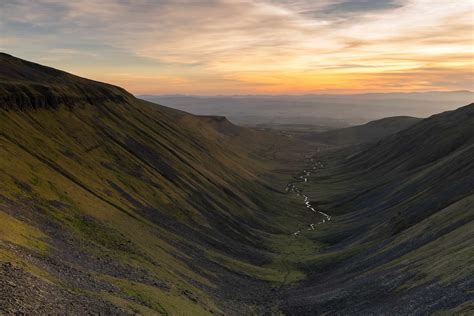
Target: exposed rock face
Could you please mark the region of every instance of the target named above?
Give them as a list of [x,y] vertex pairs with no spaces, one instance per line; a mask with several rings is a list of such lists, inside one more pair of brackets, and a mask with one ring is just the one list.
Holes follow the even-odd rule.
[[231,123],[227,118],[223,116],[203,115],[204,116],[199,116],[202,120],[214,127],[217,131],[223,134],[230,136],[234,136],[238,135],[241,131],[241,127],[238,126]]
[[14,109],[21,109],[56,108],[61,105],[65,105],[71,107],[82,103],[99,104],[106,102],[124,102],[134,97],[123,89],[115,86],[89,80],[66,73],[44,66],[15,58],[7,54],[0,53],[0,62],[2,66],[0,69],[0,108],[5,110]]
[[108,101],[113,102],[126,102],[129,96],[118,93],[115,94],[110,91],[104,89],[101,93],[99,89],[97,94],[91,93],[84,94],[80,96],[73,93],[62,92],[45,86],[37,85],[26,86],[22,85],[10,84],[1,83],[1,87],[0,108],[8,110],[11,109],[18,109],[22,110],[44,108],[56,108],[61,105],[65,105],[69,107],[82,103],[97,104],[101,104]]

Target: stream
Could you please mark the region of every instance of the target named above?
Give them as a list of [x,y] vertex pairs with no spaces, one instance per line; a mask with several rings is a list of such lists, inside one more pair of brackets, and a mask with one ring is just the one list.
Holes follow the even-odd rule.
[[[309,231],[316,230],[316,226],[324,223],[331,220],[331,216],[322,210],[314,207],[309,200],[309,197],[299,188],[297,186],[298,183],[307,183],[311,174],[315,172],[319,169],[324,168],[324,164],[320,161],[317,161],[313,158],[311,158],[311,167],[308,169],[304,169],[302,173],[297,177],[298,180],[290,182],[286,187],[286,192],[291,193],[295,193],[298,197],[302,197],[303,200],[307,209],[316,214],[323,216],[322,220],[316,223],[311,223],[307,229]],[[300,229],[291,234],[296,237],[303,231]]]

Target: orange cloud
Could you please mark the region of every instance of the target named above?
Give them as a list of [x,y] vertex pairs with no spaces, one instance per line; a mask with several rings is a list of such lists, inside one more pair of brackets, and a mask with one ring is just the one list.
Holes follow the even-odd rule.
[[[5,13],[0,26],[10,38],[19,38],[3,45],[7,51],[77,73],[84,76],[121,85],[135,93],[180,93],[203,94],[254,93],[291,93],[327,91],[391,91],[473,89],[474,25],[472,1],[388,0],[363,1],[358,7],[343,0],[289,0],[285,1],[253,0],[156,1],[140,0],[132,3],[116,0],[101,2],[90,0],[63,1],[57,0],[39,0],[33,5],[2,3],[0,9]],[[31,27],[31,37],[26,37],[25,26],[15,34],[18,21]]]

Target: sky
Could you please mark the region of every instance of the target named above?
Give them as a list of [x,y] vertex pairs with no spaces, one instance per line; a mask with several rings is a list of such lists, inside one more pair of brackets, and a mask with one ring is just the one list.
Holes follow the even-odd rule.
[[206,95],[229,94],[275,94],[342,93],[474,90],[474,0],[174,0],[1,0],[0,5],[0,50],[15,56],[64,70],[85,77],[119,85],[136,94],[183,94]]

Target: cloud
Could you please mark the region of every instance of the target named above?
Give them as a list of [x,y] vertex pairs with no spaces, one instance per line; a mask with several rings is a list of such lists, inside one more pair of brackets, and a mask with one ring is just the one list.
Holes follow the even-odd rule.
[[[458,76],[460,80],[449,80],[450,84],[466,79],[465,73],[471,71],[473,65],[472,2],[468,0],[453,1],[403,0],[321,0],[206,0],[194,1],[110,0],[106,1],[90,0],[40,0],[36,1],[12,0],[0,3],[0,38],[10,38],[6,42],[2,40],[0,47],[23,56],[45,61],[85,76],[92,75],[125,83],[128,88],[139,89],[139,85],[164,89],[167,84],[163,78],[182,78],[178,80],[169,79],[168,89],[185,89],[170,92],[196,92],[198,85],[211,89],[215,86],[216,92],[252,89],[251,82],[258,86],[285,90],[285,86],[299,89],[292,82],[299,82],[305,89],[338,88],[338,82],[346,82],[350,79],[380,80],[394,83],[388,76],[405,71],[411,79],[415,72],[423,82],[431,82],[434,88],[439,88],[440,79],[426,69],[440,66],[451,79]],[[107,75],[122,70],[130,75],[128,80]],[[152,84],[145,84],[146,77]],[[370,88],[369,82],[363,86]]]
[[350,0],[339,0],[341,1],[336,1],[327,6],[324,11],[326,13],[350,14],[355,13],[365,12],[372,11],[387,10],[402,7],[404,3],[399,0],[356,0],[358,1]]

